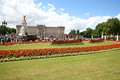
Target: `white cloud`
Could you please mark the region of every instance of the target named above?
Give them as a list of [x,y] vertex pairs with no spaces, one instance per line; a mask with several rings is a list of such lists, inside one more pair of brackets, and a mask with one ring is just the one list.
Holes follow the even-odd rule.
[[49,11],[53,11],[56,10],[56,9],[53,4],[48,3],[48,9]]
[[[48,3],[48,5],[46,6],[43,5],[42,2],[41,2],[37,4],[35,4],[33,0],[0,0],[0,22],[3,22],[1,21],[6,20],[8,22],[8,26],[16,28],[15,27],[16,25],[21,24],[22,20],[22,16],[25,15],[27,15],[27,24],[30,25],[35,25],[42,24],[50,26],[65,26],[65,32],[68,33],[71,29],[75,29],[75,30],[79,29],[81,31],[85,30],[88,27],[94,28],[98,23],[105,21],[109,18],[112,18],[109,16],[99,16],[91,17],[87,19],[83,19],[72,16],[68,13],[65,13],[63,8],[61,8],[57,9],[53,4]],[[86,13],[86,15],[90,16],[90,13]],[[120,14],[116,16],[119,17],[120,20]]]
[[59,9],[62,11],[64,11],[64,9],[62,8]]
[[99,23],[107,21],[107,19],[112,18],[109,16],[98,16],[94,17],[89,17],[91,18],[87,19],[86,26],[89,27],[93,28]]
[[88,12],[84,14],[87,16],[90,16],[90,13]]
[[120,20],[120,14],[116,15],[118,16],[114,16]]

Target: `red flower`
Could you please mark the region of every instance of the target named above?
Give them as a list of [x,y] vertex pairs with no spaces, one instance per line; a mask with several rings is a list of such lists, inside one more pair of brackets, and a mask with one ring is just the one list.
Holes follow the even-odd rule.
[[85,52],[92,51],[103,50],[115,48],[120,48],[120,44],[110,44],[112,45],[108,45],[96,46],[82,47],[65,48],[52,48],[38,49],[33,49],[19,50],[0,50],[0,58],[13,57],[28,56],[35,56],[46,55],[50,54],[48,55],[55,54],[70,53]]

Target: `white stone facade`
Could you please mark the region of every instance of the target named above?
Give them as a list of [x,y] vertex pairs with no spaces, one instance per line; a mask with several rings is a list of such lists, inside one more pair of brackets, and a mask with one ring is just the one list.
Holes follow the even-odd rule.
[[[48,38],[59,38],[63,39],[65,37],[64,34],[65,27],[64,26],[50,27],[43,25],[39,25],[35,26],[27,26],[27,29],[28,35],[37,35],[40,39],[41,37]],[[16,25],[16,34],[17,36],[20,32],[20,28],[21,30],[22,25]]]

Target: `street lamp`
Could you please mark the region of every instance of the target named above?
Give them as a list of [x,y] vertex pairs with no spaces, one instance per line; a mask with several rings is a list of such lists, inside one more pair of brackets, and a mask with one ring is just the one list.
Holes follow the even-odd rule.
[[3,35],[5,36],[5,27],[7,24],[8,23],[4,20],[2,23],[3,28],[4,26],[4,31]]
[[8,23],[4,20],[2,23],[3,28],[4,32],[3,33],[4,37],[2,41],[4,45],[5,41],[5,27],[7,24]]

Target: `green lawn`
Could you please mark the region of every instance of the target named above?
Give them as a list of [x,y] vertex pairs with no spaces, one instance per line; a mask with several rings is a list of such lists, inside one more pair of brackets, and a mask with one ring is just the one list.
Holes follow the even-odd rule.
[[120,80],[120,50],[112,50],[114,51],[109,50],[109,51],[101,53],[91,54],[86,55],[72,56],[67,57],[49,58],[44,59],[28,60],[21,61],[5,62],[1,62],[0,65],[0,80]]
[[92,46],[105,45],[118,43],[119,42],[111,41],[106,41],[102,42],[96,43],[85,42],[75,45],[64,45],[66,44],[58,45],[55,44],[53,46],[50,42],[44,43],[38,43],[24,44],[16,44],[8,46],[1,46],[0,44],[0,50],[4,50],[17,49],[31,49],[44,48],[60,48],[71,47],[75,47],[82,46],[80,47],[88,46]]

